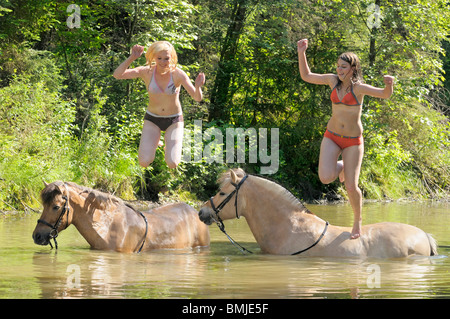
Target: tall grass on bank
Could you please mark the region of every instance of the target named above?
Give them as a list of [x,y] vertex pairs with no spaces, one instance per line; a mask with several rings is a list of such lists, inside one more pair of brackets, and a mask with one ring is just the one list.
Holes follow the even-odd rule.
[[43,181],[51,182],[57,180],[73,181],[85,185],[119,193],[124,197],[133,198],[133,178],[141,173],[135,156],[128,151],[121,149],[107,132],[107,122],[100,113],[103,101],[100,96],[94,96],[86,126],[80,137],[74,124],[76,109],[74,102],[66,100],[57,89],[62,87],[61,83],[55,86],[48,85],[48,79],[58,79],[58,73],[37,78],[29,74],[22,74],[15,77],[9,85],[0,89],[0,209],[26,209],[30,207],[39,207],[39,193],[43,186]]

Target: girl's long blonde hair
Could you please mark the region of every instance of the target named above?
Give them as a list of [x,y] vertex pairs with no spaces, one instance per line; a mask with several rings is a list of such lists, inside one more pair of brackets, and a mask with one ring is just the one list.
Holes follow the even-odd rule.
[[157,41],[150,45],[145,55],[147,61],[146,64],[147,65],[151,66],[156,63],[154,61],[154,57],[158,52],[167,50],[168,52],[169,50],[170,58],[169,67],[171,71],[175,70],[178,61],[177,54],[172,44],[167,41]]

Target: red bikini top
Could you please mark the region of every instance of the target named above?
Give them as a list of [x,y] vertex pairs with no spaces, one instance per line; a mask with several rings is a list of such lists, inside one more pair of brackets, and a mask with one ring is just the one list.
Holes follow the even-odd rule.
[[335,104],[343,104],[349,106],[361,106],[362,104],[357,100],[356,96],[353,91],[353,84],[351,87],[351,92],[349,92],[344,96],[342,100],[339,100],[339,98],[337,92],[337,84],[333,89],[330,96],[331,101]]

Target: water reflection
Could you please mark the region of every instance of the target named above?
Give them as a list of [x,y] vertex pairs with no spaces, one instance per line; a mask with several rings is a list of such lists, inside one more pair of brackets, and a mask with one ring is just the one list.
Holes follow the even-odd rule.
[[359,298],[380,297],[387,298],[429,296],[430,292],[438,286],[448,287],[441,293],[449,293],[448,288],[450,283],[437,275],[436,268],[448,263],[448,258],[436,257],[426,257],[395,260],[344,258],[336,260],[321,258],[284,257],[263,255],[248,256],[234,255],[211,258],[209,252],[161,252],[142,255],[126,255],[115,253],[85,254],[77,260],[80,275],[78,287],[69,269],[69,261],[58,261],[59,254],[35,254],[34,264],[39,270],[38,278],[44,298],[78,298],[82,297],[121,298],[165,298],[176,297],[199,298]]
[[122,254],[114,252],[83,250],[79,252],[68,251],[36,252],[33,256],[33,263],[35,276],[41,288],[43,298],[72,298],[91,297],[112,298],[116,297],[123,298],[163,298],[172,295],[174,289],[182,287],[186,278],[198,278],[204,275],[207,265],[203,262],[204,249],[184,251],[162,251],[143,254]]

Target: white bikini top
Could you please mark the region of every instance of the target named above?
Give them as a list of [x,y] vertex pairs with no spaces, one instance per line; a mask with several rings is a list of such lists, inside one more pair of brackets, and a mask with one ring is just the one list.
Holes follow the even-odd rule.
[[173,81],[172,75],[172,71],[170,74],[170,78],[169,82],[167,86],[164,90],[160,87],[155,78],[156,67],[155,65],[155,69],[152,74],[152,78],[149,85],[148,90],[151,93],[165,93],[163,94],[171,95],[175,94],[179,92],[179,88],[176,87]]

